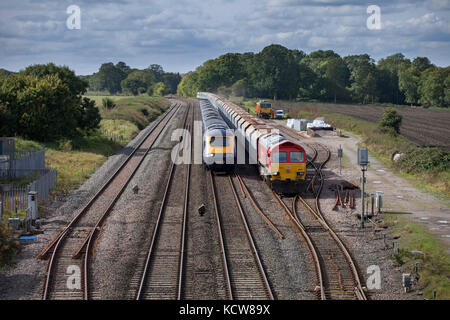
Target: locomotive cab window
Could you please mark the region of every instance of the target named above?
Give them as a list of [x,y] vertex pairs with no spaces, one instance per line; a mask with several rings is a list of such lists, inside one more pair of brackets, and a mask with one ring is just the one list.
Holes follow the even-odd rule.
[[287,162],[287,153],[285,152],[274,152],[272,155],[272,160],[275,162],[282,163]]
[[290,162],[296,163],[305,161],[304,160],[304,157],[302,152],[290,152]]
[[213,147],[225,147],[229,146],[229,142],[227,137],[211,137],[210,140],[210,145]]

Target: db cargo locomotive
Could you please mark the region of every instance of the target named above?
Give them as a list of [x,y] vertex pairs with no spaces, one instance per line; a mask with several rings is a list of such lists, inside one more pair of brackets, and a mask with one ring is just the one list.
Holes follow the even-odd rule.
[[208,100],[200,100],[200,109],[203,122],[204,131],[203,134],[203,159],[204,163],[208,169],[226,171],[233,168],[235,161],[235,144],[233,130],[231,130],[218,111]]
[[208,99],[214,107],[216,107],[229,126],[234,129],[237,140],[245,142],[245,148],[248,152],[249,156],[249,163],[253,163],[258,165],[260,176],[270,184],[272,188],[279,192],[291,192],[298,189],[305,179],[306,173],[306,155],[303,147],[291,141],[277,132],[275,129],[256,117],[249,114],[242,108],[216,95],[209,93],[198,93],[198,97],[202,99]]

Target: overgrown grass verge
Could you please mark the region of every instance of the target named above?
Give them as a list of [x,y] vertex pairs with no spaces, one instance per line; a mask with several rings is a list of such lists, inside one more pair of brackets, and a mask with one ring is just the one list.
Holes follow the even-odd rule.
[[437,292],[437,299],[444,300],[450,299],[450,257],[446,252],[443,244],[437,240],[435,236],[429,233],[420,223],[412,221],[408,214],[400,212],[382,214],[383,221],[382,225],[388,227],[388,231],[391,236],[401,237],[397,240],[400,249],[398,254],[392,255],[392,260],[401,268],[403,272],[413,274],[415,263],[419,263],[418,267],[419,273],[418,289],[423,290],[424,298],[429,299],[433,299],[433,291]]

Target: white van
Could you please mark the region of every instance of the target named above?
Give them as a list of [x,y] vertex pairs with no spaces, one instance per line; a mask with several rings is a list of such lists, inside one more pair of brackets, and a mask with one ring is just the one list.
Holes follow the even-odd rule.
[[284,111],[282,110],[276,110],[275,117],[277,119],[284,119]]

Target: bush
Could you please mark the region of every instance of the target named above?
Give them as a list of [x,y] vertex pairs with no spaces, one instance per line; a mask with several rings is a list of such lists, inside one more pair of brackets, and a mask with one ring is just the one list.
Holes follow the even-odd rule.
[[58,145],[58,149],[61,151],[68,152],[72,151],[72,144],[70,140],[64,139],[60,141],[59,141]]
[[402,116],[394,109],[390,108],[386,110],[385,111],[379,123],[379,127],[381,128],[383,132],[393,135],[401,133],[400,132],[400,128],[402,120]]
[[404,154],[403,158],[398,162],[398,166],[404,170],[409,173],[419,173],[429,171],[441,172],[445,172],[450,170],[450,153],[443,150],[439,148],[433,148],[415,148]]
[[103,98],[102,102],[103,108],[109,110],[113,109],[117,106],[115,102],[110,98],[106,98],[108,97],[104,98]]
[[9,264],[13,260],[20,248],[20,246],[17,241],[13,239],[12,230],[4,223],[0,221],[0,267]]

